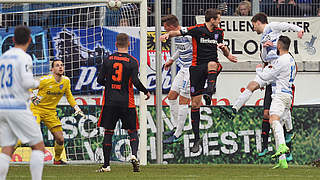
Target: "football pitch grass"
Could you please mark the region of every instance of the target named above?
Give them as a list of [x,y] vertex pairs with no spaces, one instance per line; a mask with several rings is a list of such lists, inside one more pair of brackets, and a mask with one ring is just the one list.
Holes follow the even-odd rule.
[[[172,179],[214,179],[221,180],[225,179],[236,180],[241,179],[245,180],[266,179],[274,180],[281,179],[291,180],[300,179],[302,180],[307,179],[320,179],[320,169],[312,166],[304,166],[292,165],[287,169],[271,169],[273,165],[260,165],[226,164],[221,165],[215,164],[192,164],[158,165],[149,165],[140,167],[141,172],[132,172],[132,168],[131,164],[111,164],[111,172],[97,173],[94,171],[99,168],[99,164],[95,165],[67,165],[63,166],[45,165],[43,173],[43,179],[54,180],[58,179],[65,180],[82,180],[109,179],[113,180],[130,179],[149,179],[154,180],[159,179],[163,180]],[[7,180],[18,179],[31,179],[28,165],[11,165],[8,173]]]

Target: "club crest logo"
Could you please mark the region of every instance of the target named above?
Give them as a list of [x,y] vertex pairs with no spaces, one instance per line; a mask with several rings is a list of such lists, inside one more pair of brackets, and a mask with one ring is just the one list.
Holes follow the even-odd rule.
[[59,86],[60,90],[63,88],[63,84],[62,84]]
[[218,40],[219,36],[219,34],[214,34],[215,41],[216,40]]
[[191,86],[190,90],[192,94],[193,93],[195,92],[195,87]]

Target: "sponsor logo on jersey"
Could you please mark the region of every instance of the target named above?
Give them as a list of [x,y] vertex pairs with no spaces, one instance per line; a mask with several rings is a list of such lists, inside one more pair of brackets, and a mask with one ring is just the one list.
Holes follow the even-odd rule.
[[214,40],[204,38],[200,38],[200,43],[213,44],[217,44],[217,40],[214,39]]
[[57,92],[47,91],[47,94],[50,95],[60,95],[64,93],[61,92]]

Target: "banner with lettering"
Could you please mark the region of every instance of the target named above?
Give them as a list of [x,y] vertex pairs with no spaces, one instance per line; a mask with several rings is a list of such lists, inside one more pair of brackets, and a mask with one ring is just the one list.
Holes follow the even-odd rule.
[[[220,26],[224,31],[225,43],[230,49],[232,54],[234,54],[238,58],[240,62],[251,61],[260,61],[260,44],[261,35],[259,35],[253,31],[253,27],[251,21],[251,17],[226,16],[222,16]],[[320,33],[319,29],[320,25],[319,17],[288,18],[278,17],[268,17],[268,22],[287,22],[298,26],[304,29],[305,33],[302,39],[297,38],[297,32],[289,31],[284,32],[283,34],[290,37],[292,41],[290,51],[294,56],[296,61],[320,61],[320,53],[319,49],[320,45],[319,36],[320,38]],[[197,23],[204,23],[204,16],[196,16]],[[221,53],[218,58],[222,61],[228,61]]]
[[[163,144],[164,161],[175,164],[194,163],[211,163],[226,164],[224,163],[264,164],[275,163],[269,155],[260,159],[257,155],[261,148],[261,127],[263,111],[263,107],[244,107],[236,117],[232,120],[228,118],[220,109],[218,105],[214,107],[200,107],[200,134],[203,141],[199,152],[193,154],[190,150],[193,144],[194,137],[189,114],[185,124],[181,141],[169,145]],[[80,160],[102,162],[103,158],[102,148],[103,134],[103,129],[95,127],[97,123],[101,110],[101,106],[80,106],[86,115],[85,119],[72,116],[74,109],[70,106],[58,106],[57,111],[62,123],[67,159],[71,161]],[[296,136],[293,142],[292,149],[294,159],[293,164],[305,164],[317,158],[318,153],[320,149],[319,129],[318,122],[320,115],[319,107],[313,106],[307,107],[294,107],[292,114],[294,129]],[[118,124],[113,138],[112,161],[128,161],[130,157],[130,142],[125,130],[120,130],[122,125]],[[148,163],[156,163],[156,113],[155,106],[148,106],[148,110],[146,116],[147,120],[148,142]],[[164,130],[167,131],[173,128],[170,118],[170,109],[166,106],[162,110],[163,116]],[[42,127],[45,145],[52,148],[54,142],[53,137],[45,126]],[[274,147],[274,141],[272,135],[271,136],[268,149],[270,153],[275,152]],[[169,137],[163,136],[164,140]]]

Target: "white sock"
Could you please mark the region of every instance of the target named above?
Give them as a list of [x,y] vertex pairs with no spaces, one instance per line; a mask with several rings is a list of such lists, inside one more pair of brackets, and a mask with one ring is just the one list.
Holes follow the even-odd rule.
[[170,108],[171,121],[174,127],[177,127],[177,121],[178,117],[179,105],[177,99],[175,100],[168,100],[168,101]]
[[42,178],[42,174],[44,163],[44,153],[42,151],[38,150],[33,150],[31,154],[30,161],[30,170],[32,178],[32,180],[41,180]]
[[285,144],[285,141],[283,127],[281,125],[280,121],[276,120],[275,119],[272,123],[272,127],[275,139],[279,140],[278,141],[279,146],[281,144]]
[[189,106],[186,104],[181,104],[183,105],[179,105],[179,110],[177,124],[177,128],[174,134],[177,137],[181,136],[184,126],[188,113],[189,109]]
[[0,180],[5,180],[8,172],[9,167],[9,163],[11,159],[11,157],[6,154],[2,153],[0,153]]
[[282,117],[282,121],[284,122],[286,129],[287,132],[291,131],[293,128],[292,119],[290,110],[286,110],[283,115]]
[[250,90],[246,89],[245,89],[236,100],[233,106],[233,108],[235,108],[238,112],[240,108],[249,100],[252,95],[252,92]]

